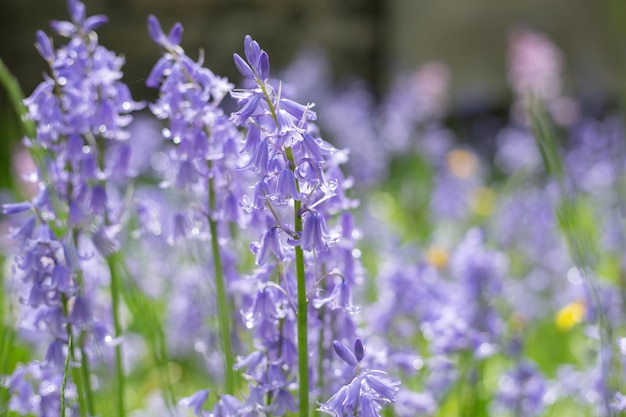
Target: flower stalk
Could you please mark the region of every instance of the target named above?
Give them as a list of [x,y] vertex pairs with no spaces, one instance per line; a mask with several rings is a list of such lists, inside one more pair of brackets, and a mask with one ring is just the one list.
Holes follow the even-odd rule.
[[209,221],[211,244],[213,259],[218,310],[219,331],[224,355],[224,363],[225,393],[234,393],[236,386],[236,374],[234,368],[234,353],[232,347],[230,322],[231,318],[229,302],[229,298],[227,294],[224,281],[222,265],[219,246],[219,236],[217,228],[217,221],[210,216],[216,210],[214,178],[210,177],[208,181],[209,193]]
[[[308,370],[308,316],[307,293],[305,275],[305,267],[303,251],[301,245],[295,246],[296,264],[297,288],[297,330],[298,362],[300,409],[300,417],[308,417],[309,413],[309,390],[308,383],[309,379]],[[301,200],[294,200],[294,226],[296,234],[302,234]],[[295,169],[295,163],[292,150],[289,146],[285,151],[293,172]],[[299,193],[299,183],[295,183]]]
[[[112,304],[112,315],[114,331],[114,336],[117,342],[122,335],[122,329],[120,315],[121,302],[120,298],[121,288],[121,278],[117,266],[119,262],[118,257],[118,251],[107,257],[107,263],[110,273],[110,288]],[[115,363],[116,375],[117,415],[121,417],[125,416],[125,376],[122,359],[122,348],[121,343],[116,342],[115,351]]]

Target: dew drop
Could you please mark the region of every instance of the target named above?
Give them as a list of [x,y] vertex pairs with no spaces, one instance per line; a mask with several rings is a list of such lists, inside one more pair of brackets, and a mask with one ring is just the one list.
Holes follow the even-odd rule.
[[40,392],[45,395],[49,395],[55,392],[56,388],[55,384],[45,381],[40,386]]
[[571,284],[576,285],[580,284],[582,282],[582,278],[580,272],[577,267],[573,267],[568,270],[567,275],[566,275],[568,280]]
[[424,362],[421,358],[417,358],[412,362],[412,366],[415,370],[419,370],[423,368],[424,364]]
[[587,401],[588,402],[592,404],[596,403],[598,401],[599,397],[598,393],[596,391],[590,390],[585,394],[585,398]]

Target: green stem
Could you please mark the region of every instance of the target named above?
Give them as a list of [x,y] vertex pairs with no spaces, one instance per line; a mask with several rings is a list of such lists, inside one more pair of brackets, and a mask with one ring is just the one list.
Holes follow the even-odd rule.
[[[308,356],[308,331],[306,286],[304,257],[302,249],[299,245],[295,246],[296,262],[297,284],[297,298],[298,302],[297,315],[299,386],[300,410],[300,417],[309,417]],[[296,235],[302,231],[301,204],[300,200],[294,200],[294,227]],[[278,127],[276,110],[269,95],[264,83],[257,78],[257,83],[265,97],[274,121]],[[287,158],[290,163],[290,169],[295,172],[295,160],[291,147],[287,147],[285,150]],[[296,186],[299,192],[300,190],[298,182]]]
[[[65,396],[68,378],[69,378],[69,366],[71,354],[73,348],[72,337],[71,331],[68,331],[68,352],[65,359],[64,366],[64,372],[62,382],[61,390],[60,403],[61,417],[65,417],[66,415]],[[83,411],[83,406],[79,408]]]
[[[298,344],[300,403],[300,417],[308,417],[309,399],[308,376],[308,338],[306,284],[305,279],[305,272],[303,251],[300,246],[295,246],[296,256],[297,284],[298,311],[297,322]],[[299,209],[299,201],[294,207],[296,222],[296,232],[302,231],[302,222],[297,213]]]
[[[219,328],[225,360],[224,368],[225,382],[225,390],[227,393],[234,394],[235,384],[234,358],[231,340],[230,317],[229,299],[226,293],[220,254],[217,226],[217,222],[211,218],[209,213],[209,223],[211,236],[211,240],[217,297]],[[213,213],[215,209],[215,192],[213,178],[209,178],[209,201],[210,213]]]
[[[88,396],[85,393],[85,387],[81,372],[80,370],[73,366],[70,371],[70,360],[75,359],[75,349],[73,341],[73,326],[68,321],[66,329],[68,342],[67,343],[68,350],[64,365],[64,371],[61,392],[61,416],[65,417],[65,394],[69,373],[72,372],[72,378],[76,387],[79,412],[82,417],[87,417],[87,410],[92,408],[87,401]],[[62,300],[64,317],[68,317],[68,300],[66,296],[62,294]]]
[[[308,311],[306,291],[305,268],[303,249],[299,246],[295,246],[296,262],[297,284],[297,297],[298,303],[297,310],[298,357],[299,377],[300,417],[308,417],[309,413],[309,389],[308,385],[309,381],[308,372],[308,322],[307,317]],[[294,200],[294,226],[296,234],[302,232],[301,202],[298,200]],[[295,170],[295,165],[293,153],[291,148],[286,148],[287,157],[291,164],[291,168]]]
[[[69,322],[67,326],[68,345],[68,351],[64,365],[64,372],[61,391],[61,416],[65,417],[65,395],[67,383],[71,371],[72,374],[72,378],[76,387],[79,412],[81,417],[87,417],[87,410],[91,410],[91,406],[88,402],[88,398],[91,396],[86,395],[84,381],[80,370],[75,367],[71,367],[70,362],[71,360],[75,359],[75,348],[73,340],[73,333],[72,326]],[[63,300],[64,304],[64,309],[67,310],[66,304],[66,300]]]
[[84,346],[83,340],[86,335],[83,331],[81,334],[80,340],[81,348],[80,346],[81,356],[81,366],[80,370],[82,383],[84,384],[84,391],[87,409],[90,416],[95,416],[95,402],[93,396],[93,391],[91,386],[90,377],[90,369],[87,352]]
[[[112,315],[114,330],[114,336],[117,341],[122,336],[122,329],[120,317],[120,285],[121,285],[119,272],[117,268],[117,253],[112,253],[107,259],[111,279],[110,286],[112,302]],[[115,360],[117,383],[117,415],[120,417],[125,417],[125,401],[124,397],[125,387],[125,378],[122,360],[122,350],[121,343],[116,343],[115,350]]]
[[[10,393],[8,387],[0,387],[0,415],[8,410],[9,406],[10,398]],[[5,343],[5,341],[10,346],[13,342],[13,335],[12,330],[8,327],[4,327],[0,335],[2,342]],[[4,352],[4,348],[2,350],[0,358],[1,363],[0,364],[1,368],[0,371],[3,374],[8,374],[7,368],[7,359],[10,352]]]

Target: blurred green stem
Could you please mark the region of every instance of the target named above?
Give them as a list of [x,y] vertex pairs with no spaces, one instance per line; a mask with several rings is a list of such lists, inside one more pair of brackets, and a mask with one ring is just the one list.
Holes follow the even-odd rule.
[[119,339],[122,337],[122,329],[120,317],[120,298],[121,284],[118,266],[119,262],[118,255],[119,252],[115,252],[107,258],[107,263],[110,273],[110,287],[112,302],[112,315],[114,330],[115,344],[115,361],[117,381],[116,391],[117,393],[117,415],[120,417],[125,417],[125,377],[122,359],[122,347]]
[[[225,393],[234,394],[236,377],[234,367],[234,355],[231,340],[232,336],[231,332],[230,323],[231,317],[230,312],[229,299],[225,287],[222,265],[219,246],[219,238],[216,219],[212,218],[216,208],[214,179],[211,177],[208,184],[209,190],[209,213],[208,217],[211,236],[211,243],[213,259],[218,310],[219,329],[225,361],[224,365],[225,387]],[[209,162],[209,170],[213,167]]]
[[616,353],[613,346],[613,328],[606,315],[599,292],[598,285],[593,274],[598,265],[598,250],[589,231],[588,225],[584,223],[581,214],[581,203],[573,191],[567,189],[565,171],[558,145],[555,131],[548,118],[544,103],[537,97],[530,95],[530,102],[528,111],[532,124],[532,129],[540,151],[546,171],[557,181],[561,198],[554,209],[561,232],[564,236],[571,256],[589,293],[591,307],[595,313],[599,336],[599,357],[601,365],[601,369],[607,393],[603,399],[606,415],[615,415],[610,404],[614,393],[620,391],[618,374],[620,366],[616,359]]

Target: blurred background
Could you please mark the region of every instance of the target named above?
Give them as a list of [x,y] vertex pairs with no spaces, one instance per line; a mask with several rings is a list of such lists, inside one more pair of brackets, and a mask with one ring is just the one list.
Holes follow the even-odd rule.
[[[139,98],[150,97],[142,82],[160,53],[146,33],[146,16],[156,14],[166,28],[178,20],[185,26],[183,45],[191,56],[202,47],[206,55],[206,64],[216,72],[237,79],[232,62],[232,53],[241,50],[243,37],[249,33],[269,52],[275,68],[285,67],[304,47],[320,47],[327,51],[336,80],[352,76],[365,79],[379,96],[384,92],[388,81],[398,72],[411,69],[426,61],[437,60],[450,67],[452,82],[452,106],[478,105],[491,106],[506,105],[508,94],[506,79],[506,48],[509,31],[515,27],[522,26],[545,33],[563,52],[565,57],[567,88],[573,95],[591,100],[614,100],[624,83],[623,63],[626,52],[626,1],[617,0],[326,0],[87,0],[88,14],[105,13],[111,22],[99,30],[102,44],[128,57],[125,69],[127,82]],[[45,68],[33,45],[36,29],[48,29],[49,19],[66,19],[66,0],[0,0],[0,55],[20,81],[27,94],[37,85]]]
[[[90,15],[102,13],[109,16],[109,23],[98,30],[102,45],[126,57],[125,78],[137,100],[152,100],[156,93],[145,86],[145,79],[160,53],[146,32],[146,17],[155,13],[166,29],[179,20],[184,26],[183,48],[194,58],[200,49],[204,49],[206,66],[236,82],[240,79],[232,63],[232,52],[242,52],[243,37],[249,33],[269,52],[274,70],[287,67],[301,51],[310,48],[322,48],[329,61],[333,81],[340,84],[354,78],[364,80],[375,98],[383,98],[395,76],[413,70],[427,61],[438,61],[449,67],[450,87],[446,110],[449,118],[467,140],[479,140],[500,128],[505,121],[512,94],[507,83],[507,46],[511,29],[525,28],[544,33],[564,53],[564,92],[579,101],[588,114],[602,114],[619,106],[626,81],[626,1],[617,0],[400,0],[163,0],[87,0],[87,10]],[[28,96],[39,82],[46,68],[33,45],[36,30],[42,28],[48,30],[49,19],[67,19],[66,0],[0,0],[0,56],[19,81]],[[0,121],[6,127],[13,123],[10,112],[3,111]],[[9,138],[4,134],[0,148],[6,162]],[[0,89],[0,106],[6,109],[6,93]]]

